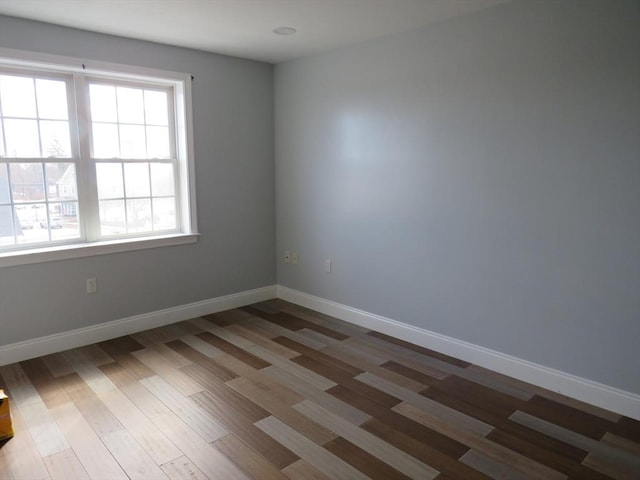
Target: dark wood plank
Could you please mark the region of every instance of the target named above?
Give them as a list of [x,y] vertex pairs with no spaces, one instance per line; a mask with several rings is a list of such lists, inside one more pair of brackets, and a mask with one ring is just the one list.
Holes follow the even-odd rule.
[[612,430],[616,424],[609,422],[601,418],[545,398],[536,395],[523,405],[521,410],[539,418],[553,423],[596,440],[599,440],[608,431]]
[[222,381],[228,381],[238,377],[237,375],[224,367],[209,357],[191,347],[180,340],[176,340],[166,343],[167,346],[199,366],[206,369],[211,374]]
[[381,367],[382,367],[390,371],[414,380],[426,386],[434,386],[438,385],[439,381],[448,377],[449,375],[441,372],[441,374],[436,377],[416,370],[391,360],[382,364]]
[[143,345],[130,336],[126,336],[120,337],[106,341],[97,344],[100,349],[113,358],[123,354],[127,354],[145,348]]
[[357,392],[364,396],[370,398],[380,404],[390,408],[402,402],[395,397],[363,383],[355,379],[348,373],[338,368],[334,368],[318,362],[303,355],[293,358],[292,361],[310,370],[352,390]]
[[[450,475],[453,478],[471,480],[489,480],[489,477],[457,461],[457,457],[444,453],[440,450],[405,431],[405,429],[399,430],[375,418],[363,423],[362,428],[384,440],[443,473]],[[462,456],[469,448],[463,447],[464,451],[458,456]]]
[[254,308],[245,307],[244,310],[254,314],[254,315],[293,331],[296,331],[304,329],[312,330],[337,340],[344,340],[350,337],[346,335],[315,323],[300,318],[285,312],[273,313],[266,313]]
[[[519,436],[504,431],[500,429],[496,429],[486,436],[494,442],[524,455],[567,475],[572,478],[577,478],[587,480],[606,480],[608,477],[588,468],[585,467],[580,463],[582,459],[578,460],[574,459],[566,454],[566,451],[572,453],[575,447],[567,446],[563,449],[564,455],[558,452],[558,441],[550,442],[556,446],[555,449],[547,448],[533,443]],[[586,456],[586,451],[582,456]]]
[[201,408],[208,413],[224,426],[227,430],[254,450],[262,455],[279,469],[284,468],[297,460],[298,456],[256,427],[252,422],[239,412],[211,394],[205,391],[191,396],[191,399]]
[[353,391],[346,387],[339,385],[326,391],[346,403],[370,415],[380,422],[400,431],[419,442],[430,446],[453,458],[457,458],[464,454],[468,449],[466,446],[441,434],[414,422],[365,396]]
[[253,478],[263,480],[289,480],[276,466],[267,459],[255,451],[239,439],[233,435],[228,435],[214,442],[214,446],[245,472]]
[[623,437],[624,437],[637,443],[640,443],[640,421],[627,417],[623,417],[611,428],[611,432]]
[[350,464],[363,473],[371,478],[379,478],[387,480],[408,480],[408,477],[357,446],[341,437],[337,438],[325,444],[324,447],[333,454]]
[[379,332],[371,331],[366,334],[378,338],[407,349],[430,357],[435,358],[459,367],[464,368],[469,367],[470,363],[435,351],[424,347],[419,346],[403,340],[395,338]]
[[270,363],[252,354],[209,332],[204,332],[197,335],[197,337],[213,345],[219,349],[232,356],[257,369],[261,369],[270,366]]
[[288,338],[280,336],[272,340],[284,346],[318,362],[328,366],[328,367],[343,370],[353,377],[365,372],[363,370],[317,350],[308,347]]
[[181,369],[188,375],[203,385],[208,393],[212,394],[234,408],[251,421],[255,422],[269,415],[268,412],[238,393],[216,377],[212,377],[209,371],[198,365],[194,364]]

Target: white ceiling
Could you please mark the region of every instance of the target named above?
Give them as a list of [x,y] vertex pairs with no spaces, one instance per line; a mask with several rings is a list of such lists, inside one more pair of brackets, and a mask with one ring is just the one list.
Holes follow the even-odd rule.
[[[373,38],[408,30],[456,16],[471,13],[509,0],[0,0],[0,13],[8,15],[88,30],[186,47],[275,63],[352,44]],[[281,26],[290,26],[297,29],[297,34],[289,36],[279,36],[272,33],[273,29]]]

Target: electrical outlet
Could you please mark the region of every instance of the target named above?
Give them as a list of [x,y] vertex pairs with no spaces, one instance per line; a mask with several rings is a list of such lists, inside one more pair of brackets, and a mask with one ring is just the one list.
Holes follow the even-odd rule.
[[298,264],[298,258],[299,260],[298,254],[297,252],[293,252],[292,257],[292,263],[295,264],[293,265]]
[[290,263],[291,255],[289,250],[285,251],[284,260],[285,263]]
[[97,282],[96,278],[90,278],[86,280],[86,290],[87,294],[93,294],[97,293]]
[[330,273],[331,271],[331,261],[330,259],[326,259],[324,263],[324,269],[325,273]]

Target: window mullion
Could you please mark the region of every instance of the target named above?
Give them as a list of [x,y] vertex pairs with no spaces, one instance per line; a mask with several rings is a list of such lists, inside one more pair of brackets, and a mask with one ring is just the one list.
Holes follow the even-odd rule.
[[100,239],[100,229],[98,199],[98,194],[95,163],[91,157],[91,123],[89,93],[89,87],[83,76],[79,74],[74,74],[73,78],[76,104],[74,128],[76,133],[79,157],[77,168],[78,182],[78,197],[81,221],[85,239],[90,242]]

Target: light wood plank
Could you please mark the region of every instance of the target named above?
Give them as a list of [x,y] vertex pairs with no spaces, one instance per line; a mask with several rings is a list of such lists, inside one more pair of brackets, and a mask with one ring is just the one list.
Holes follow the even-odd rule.
[[15,432],[15,436],[6,442],[0,450],[0,464],[3,468],[2,472],[7,472],[7,476],[12,480],[49,480],[51,478],[38,450],[30,434],[26,424],[19,410],[15,409],[12,412],[13,427]]
[[119,390],[114,390],[98,396],[114,415],[122,424],[127,426],[127,430],[131,435],[152,459],[156,464],[161,465],[182,456],[182,452],[132,403],[130,399]]
[[299,355],[299,353],[269,339],[264,338],[263,336],[253,332],[252,330],[248,329],[241,325],[231,325],[225,328],[231,332],[246,339],[255,344],[265,348],[275,354],[287,359],[290,359]]
[[101,355],[93,349],[85,349],[78,349],[70,350],[63,353],[63,356],[75,371],[96,394],[116,390],[117,388],[104,374],[98,367],[98,365],[103,365],[114,362],[107,360],[106,354]]
[[566,396],[553,391],[542,388],[512,377],[507,376],[484,368],[476,365],[471,365],[465,369],[468,373],[475,372],[488,378],[492,378],[504,384],[510,384],[517,388],[570,407],[575,408],[584,412],[614,423],[618,422],[623,417],[619,414]]
[[533,478],[541,480],[565,480],[567,476],[548,467],[493,442],[476,433],[453,426],[444,418],[426,412],[413,405],[404,402],[391,409],[440,433],[456,440],[474,449],[499,462],[506,462],[515,469]]
[[71,446],[78,459],[92,480],[128,480],[127,476],[74,404],[69,403],[55,407],[52,411],[53,415]]
[[431,399],[369,373],[363,373],[354,378],[368,385],[378,389],[435,415],[443,418],[447,418],[448,422],[483,436],[485,436],[492,431],[494,427],[483,422],[451,408],[441,404]]
[[318,404],[339,415],[354,424],[358,425],[363,423],[371,418],[371,416],[344,402],[311,384],[306,382],[293,374],[276,366],[273,365],[262,370],[267,375],[277,382],[290,388],[306,398],[311,399]]
[[[172,362],[168,357],[152,349],[144,349],[146,350],[137,351],[132,354],[160,377],[186,396],[203,391],[204,387],[179,370],[177,364]],[[191,365],[185,358],[185,362],[180,362],[181,366]],[[173,351],[167,347],[165,347],[169,351]]]
[[210,480],[187,456],[182,456],[161,466],[162,469],[167,476],[172,480]]
[[286,476],[265,458],[257,453],[234,435],[228,435],[214,442],[214,446],[238,466],[252,478],[263,480],[286,480]]
[[[190,397],[195,403],[222,424],[225,429],[272,463],[276,467],[280,469],[297,460],[297,457],[290,451],[255,427],[255,425],[246,417],[228,404],[208,392],[203,392]],[[266,418],[266,414],[259,419]]]
[[489,476],[495,480],[529,480],[529,476],[515,469],[504,463],[498,461],[472,449],[460,457],[459,461]]
[[462,368],[436,360],[433,364],[429,364],[429,360],[413,351],[407,350],[402,350],[403,347],[395,345],[389,344],[379,339],[364,335],[363,337],[351,338],[343,342],[344,344],[372,355],[391,360],[424,373],[439,380],[444,379],[452,373],[457,373],[463,370]]
[[330,478],[336,480],[364,480],[369,478],[353,467],[310,440],[273,416],[270,416],[256,423],[256,426],[295,453],[314,467],[325,474]]
[[375,436],[329,411],[309,400],[306,400],[294,406],[296,410],[345,439],[413,479],[433,479],[440,473],[436,470],[425,464],[401,450],[387,443]]
[[301,459],[282,470],[287,477],[292,480],[331,480],[331,479],[304,460]]
[[231,387],[247,398],[259,405],[274,416],[295,429],[317,444],[321,445],[335,438],[335,435],[327,429],[308,419],[295,410],[290,407],[298,402],[291,403],[283,402],[278,392],[279,391],[278,384],[274,382],[273,388],[265,388],[243,377],[240,377],[226,383]]
[[625,471],[631,471],[640,472],[640,457],[628,451],[615,448],[608,444],[597,441],[585,436],[546,421],[521,411],[516,411],[509,418],[510,420],[537,431],[594,454],[594,457],[598,459],[608,459],[612,463],[620,465]]
[[103,442],[131,480],[168,480],[168,478],[156,463],[147,454],[139,445],[128,431],[121,430],[105,435],[102,439]]
[[71,448],[58,453],[42,458],[51,476],[52,480],[90,480],[88,474],[73,451]]
[[171,439],[198,468],[211,480],[249,480],[249,477],[210,443],[205,440],[184,422],[177,417],[172,413],[167,414],[154,417],[153,421],[161,431],[165,431],[171,434]]
[[219,356],[224,354],[224,352],[207,342],[194,335],[185,335],[180,337],[181,341],[190,346],[199,352],[211,358],[215,358]]
[[601,442],[611,446],[615,448],[619,448],[627,451],[639,457],[640,457],[640,444],[630,440],[608,432],[602,437]]
[[223,427],[209,415],[178,391],[158,376],[154,376],[140,380],[141,383],[174,413],[182,419],[207,442],[212,442],[219,438],[227,433]]
[[41,456],[46,457],[64,451],[70,447],[65,437],[46,406],[41,400],[35,401],[18,406],[21,415],[25,422],[33,440]]
[[20,417],[29,431],[33,442],[42,457],[48,456],[62,451],[69,448],[69,444],[60,430],[40,396],[28,378],[22,367],[17,363],[0,367],[0,372],[8,388],[8,392],[12,397],[14,414],[19,411]]
[[126,429],[115,417],[102,401],[83,381],[70,383],[64,387],[67,394],[84,418],[99,437],[117,431]]

